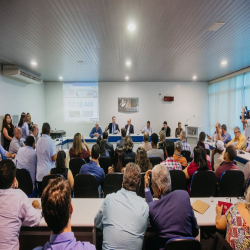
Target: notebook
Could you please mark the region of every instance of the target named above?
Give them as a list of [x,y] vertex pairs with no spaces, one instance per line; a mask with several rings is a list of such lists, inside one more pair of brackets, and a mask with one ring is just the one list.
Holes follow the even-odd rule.
[[210,207],[210,205],[200,200],[196,200],[192,205],[193,210],[201,214],[204,214],[206,210]]

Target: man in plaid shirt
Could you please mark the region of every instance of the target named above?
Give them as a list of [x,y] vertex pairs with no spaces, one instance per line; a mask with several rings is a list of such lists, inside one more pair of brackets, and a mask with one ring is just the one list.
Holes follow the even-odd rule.
[[175,148],[174,143],[173,141],[166,141],[166,147],[167,155],[167,159],[159,164],[164,165],[169,169],[167,170],[182,170],[182,167],[180,163],[176,161],[175,160],[173,157],[174,152]]

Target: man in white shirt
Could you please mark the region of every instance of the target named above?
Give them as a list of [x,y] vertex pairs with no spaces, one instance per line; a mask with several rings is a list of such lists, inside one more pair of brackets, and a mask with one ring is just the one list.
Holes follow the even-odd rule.
[[218,135],[220,131],[221,127],[220,123],[216,123],[215,129],[216,129],[213,135],[211,136],[210,137],[207,133],[207,137],[208,139],[216,142],[218,139]]
[[147,121],[147,125],[142,129],[142,134],[146,133],[146,131],[149,135],[149,137],[152,133],[152,128],[150,126],[150,121]]
[[216,170],[224,161],[224,157],[225,149],[223,141],[219,140],[218,140],[216,144],[216,152],[219,153],[219,157],[218,158],[215,162],[213,166],[214,167],[214,171],[216,171]]

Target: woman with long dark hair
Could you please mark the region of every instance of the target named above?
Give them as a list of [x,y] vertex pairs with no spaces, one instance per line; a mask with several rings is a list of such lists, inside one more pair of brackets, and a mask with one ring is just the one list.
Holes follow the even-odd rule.
[[113,166],[109,167],[108,172],[108,173],[119,172],[123,172],[125,166],[124,159],[124,154],[123,149],[122,147],[118,147],[118,149],[117,147],[114,153],[113,162]]
[[29,134],[29,129],[28,125],[26,121],[26,114],[24,113],[22,113],[20,119],[19,124],[18,122],[18,126],[22,131],[22,138],[24,142]]
[[97,139],[97,141],[96,141],[100,148],[100,157],[106,157],[110,156],[108,150],[106,149],[105,142],[100,135]]
[[9,146],[12,139],[14,135],[14,125],[12,124],[12,120],[10,114],[6,114],[3,120],[2,129],[2,130],[4,137],[4,148],[7,152],[9,150]]
[[[140,167],[141,171],[141,172],[145,172],[151,169],[152,169],[152,165],[147,154],[146,150],[141,147],[139,147],[136,152],[135,163]],[[164,134],[166,133],[163,130]]]
[[70,184],[72,191],[73,189],[74,183],[74,179],[71,170],[66,167],[66,155],[65,151],[62,150],[57,153],[56,166],[55,168],[52,168],[49,174],[59,174],[63,176],[65,180],[68,180]]

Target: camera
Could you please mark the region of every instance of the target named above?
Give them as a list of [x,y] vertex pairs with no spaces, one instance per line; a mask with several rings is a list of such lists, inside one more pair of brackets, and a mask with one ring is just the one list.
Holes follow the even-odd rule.
[[[245,106],[244,119],[247,119],[245,120],[250,119],[250,112],[247,108],[247,106]],[[240,115],[240,121],[242,119],[242,115]]]

